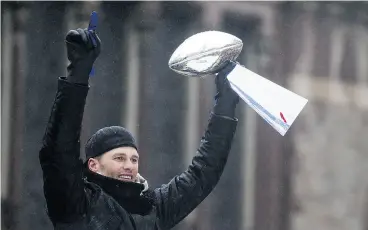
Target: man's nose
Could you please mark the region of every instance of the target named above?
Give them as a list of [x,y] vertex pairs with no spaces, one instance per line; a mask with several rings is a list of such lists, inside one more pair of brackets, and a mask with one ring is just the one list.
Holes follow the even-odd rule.
[[124,170],[132,170],[133,168],[133,164],[129,159],[128,162],[127,160],[123,166]]

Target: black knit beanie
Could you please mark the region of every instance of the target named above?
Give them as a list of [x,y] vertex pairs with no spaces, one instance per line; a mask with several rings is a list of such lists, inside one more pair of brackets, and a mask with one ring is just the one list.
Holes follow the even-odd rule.
[[94,134],[92,136],[87,142],[85,147],[86,161],[90,158],[96,157],[115,148],[122,147],[132,147],[137,149],[136,143],[134,138],[130,132],[124,128],[119,126],[109,126],[111,127],[106,127],[99,130]]

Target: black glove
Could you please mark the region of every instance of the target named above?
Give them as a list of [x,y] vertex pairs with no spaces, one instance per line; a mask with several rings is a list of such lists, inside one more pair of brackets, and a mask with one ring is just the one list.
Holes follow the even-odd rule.
[[[101,48],[101,42],[97,34],[93,31],[84,30],[79,28],[80,29],[69,31],[66,36],[66,40],[67,56],[70,63],[67,67],[67,78],[69,82],[81,84],[88,84],[89,76],[93,65],[100,53]],[[93,42],[92,39],[94,39],[95,43]]]
[[227,76],[235,67],[237,63],[233,62],[229,62],[217,75],[215,79],[215,81],[217,92],[215,96],[215,104],[213,110],[214,114],[222,116],[230,117],[231,118],[235,118],[235,113],[236,105],[237,105],[239,101],[239,97],[231,87],[229,81],[227,80]]

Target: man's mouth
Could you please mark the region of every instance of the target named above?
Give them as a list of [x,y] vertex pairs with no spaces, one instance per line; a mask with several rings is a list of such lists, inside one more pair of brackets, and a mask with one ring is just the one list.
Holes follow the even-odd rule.
[[131,181],[133,178],[133,176],[131,175],[121,175],[120,174],[119,179],[123,180],[127,180]]

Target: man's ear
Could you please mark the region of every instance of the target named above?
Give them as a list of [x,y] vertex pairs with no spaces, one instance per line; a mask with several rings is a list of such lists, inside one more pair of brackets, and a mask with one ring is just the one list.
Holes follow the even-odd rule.
[[91,172],[95,172],[99,171],[99,161],[97,159],[91,158],[89,159],[88,160],[88,166],[89,170],[93,171]]

